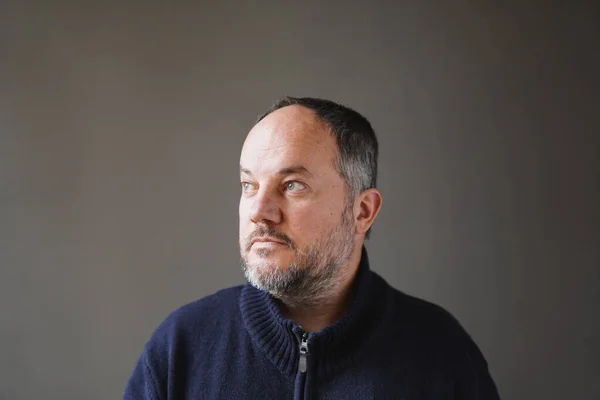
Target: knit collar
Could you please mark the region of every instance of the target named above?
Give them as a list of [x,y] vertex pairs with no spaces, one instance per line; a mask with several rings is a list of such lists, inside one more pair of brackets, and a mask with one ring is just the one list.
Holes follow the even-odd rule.
[[[370,270],[366,249],[363,245],[359,267],[353,283],[353,297],[346,311],[338,321],[318,332],[309,334],[309,357],[316,362],[316,371],[318,376],[327,376],[346,366],[355,360],[364,342],[369,339],[384,308],[387,284],[377,275]],[[240,309],[247,330],[252,339],[265,356],[282,372],[290,376],[296,374],[298,366],[301,328],[291,320],[283,316],[274,298],[265,292],[246,284],[242,290],[240,298]]]

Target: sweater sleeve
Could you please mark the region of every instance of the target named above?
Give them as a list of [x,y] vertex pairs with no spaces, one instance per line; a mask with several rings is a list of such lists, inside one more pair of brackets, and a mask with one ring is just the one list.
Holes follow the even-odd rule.
[[465,351],[459,366],[456,370],[455,395],[455,400],[499,400],[500,398],[498,391],[489,371],[487,363],[483,355],[475,343],[469,338]]
[[160,392],[157,387],[157,381],[155,373],[150,366],[147,359],[147,349],[141,355],[137,361],[132,374],[129,379],[123,396],[124,400],[162,400],[162,398],[159,394]]

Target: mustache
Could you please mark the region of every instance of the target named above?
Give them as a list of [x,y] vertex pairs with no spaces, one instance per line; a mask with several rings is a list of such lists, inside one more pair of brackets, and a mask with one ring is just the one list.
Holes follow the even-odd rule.
[[293,250],[296,248],[292,240],[286,235],[282,233],[278,232],[271,227],[261,226],[256,229],[250,234],[246,237],[245,241],[245,245],[246,251],[250,251],[252,240],[258,237],[263,237],[272,238],[276,240],[284,243],[288,246]]

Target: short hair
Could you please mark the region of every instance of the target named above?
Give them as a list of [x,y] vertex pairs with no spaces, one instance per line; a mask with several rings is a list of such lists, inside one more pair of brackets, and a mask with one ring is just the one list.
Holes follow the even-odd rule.
[[[318,120],[324,123],[336,140],[338,153],[335,159],[335,166],[339,173],[346,183],[348,195],[353,199],[364,190],[376,187],[377,178],[378,142],[374,131],[369,121],[363,115],[348,107],[332,101],[323,99],[306,97],[298,98],[287,96],[279,100],[257,119],[257,123],[273,112],[286,106],[299,105],[314,111]],[[366,232],[366,237],[369,238],[371,229]]]

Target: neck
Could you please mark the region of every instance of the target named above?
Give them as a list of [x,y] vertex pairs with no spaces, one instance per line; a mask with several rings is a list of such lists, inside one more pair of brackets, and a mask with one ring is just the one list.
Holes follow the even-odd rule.
[[352,255],[345,265],[341,267],[333,285],[328,292],[320,296],[321,300],[311,305],[300,305],[296,303],[286,302],[284,298],[278,301],[282,314],[287,318],[292,320],[298,325],[308,332],[317,332],[334,323],[343,315],[346,310],[352,296],[352,285],[360,263],[362,245],[353,251]]

